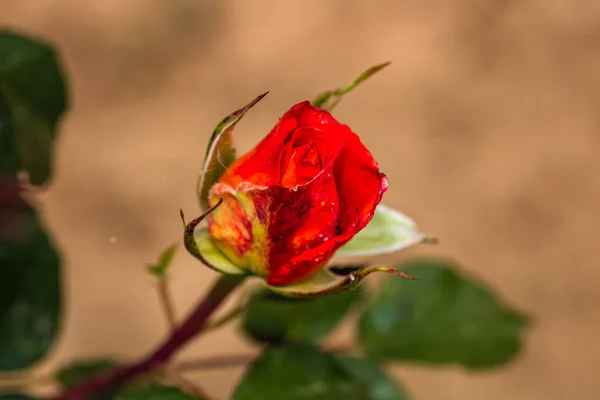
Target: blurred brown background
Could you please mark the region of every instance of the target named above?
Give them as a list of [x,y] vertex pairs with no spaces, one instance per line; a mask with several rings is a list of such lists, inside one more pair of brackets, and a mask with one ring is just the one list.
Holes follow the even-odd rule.
[[[57,150],[57,172],[52,186],[42,197],[44,214],[65,257],[68,307],[63,335],[43,370],[74,357],[108,353],[133,358],[153,347],[166,331],[151,279],[143,269],[165,246],[181,239],[180,206],[191,216],[197,211],[194,188],[207,138],[220,119],[267,89],[272,93],[245,118],[237,133],[238,148],[246,151],[264,135],[288,107],[325,89],[345,84],[370,65],[391,59],[393,65],[345,99],[334,114],[360,134],[390,178],[391,187],[384,201],[414,217],[425,231],[439,236],[443,243],[438,247],[421,246],[385,260],[392,262],[414,254],[441,254],[459,260],[466,269],[494,285],[507,302],[530,313],[536,319],[520,358],[502,370],[471,375],[457,368],[401,367],[393,369],[418,400],[501,399],[600,399],[600,302],[597,228],[600,206],[600,3],[594,0],[312,0],[216,0],[113,0],[84,2],[77,0],[0,0],[0,24],[42,36],[58,45],[71,80],[72,108],[65,121]],[[215,276],[181,251],[176,259],[173,280],[177,304],[182,315]],[[206,337],[189,347],[183,357],[203,357],[224,353],[253,351],[232,328]],[[226,399],[244,370],[240,368],[202,372],[192,376],[219,399]]]

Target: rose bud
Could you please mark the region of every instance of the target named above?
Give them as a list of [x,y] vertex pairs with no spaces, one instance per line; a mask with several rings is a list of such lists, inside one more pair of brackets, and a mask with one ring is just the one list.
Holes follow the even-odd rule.
[[[211,140],[198,186],[199,201],[207,213],[188,224],[186,230],[186,246],[191,253],[213,268],[225,273],[250,274],[264,279],[272,289],[287,295],[306,296],[343,290],[355,285],[367,275],[377,270],[407,276],[390,268],[380,267],[359,268],[346,275],[332,273],[327,267],[334,254],[367,226],[374,216],[378,205],[388,187],[388,181],[371,154],[358,137],[348,126],[340,123],[326,110],[314,106],[308,101],[297,104],[287,111],[267,136],[251,151],[236,160],[232,144],[233,128],[246,112],[261,99],[263,94],[245,107],[233,113],[218,126]],[[388,231],[365,232],[363,243],[374,242],[356,252],[356,246],[349,252],[355,255],[388,252],[422,241],[425,237],[417,231],[413,222],[403,215],[388,208],[383,208],[382,218]],[[394,227],[392,234],[402,238],[383,249],[369,237],[375,235],[385,242],[390,225]],[[209,229],[194,230],[206,215]]]

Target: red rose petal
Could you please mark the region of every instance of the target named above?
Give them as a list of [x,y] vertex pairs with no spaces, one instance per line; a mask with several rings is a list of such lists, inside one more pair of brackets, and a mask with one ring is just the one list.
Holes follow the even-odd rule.
[[319,248],[330,241],[336,235],[339,207],[339,200],[332,171],[332,166],[330,166],[311,182],[293,189],[281,188],[270,188],[269,192],[272,197],[270,202],[269,213],[269,234],[271,246],[269,260],[269,273],[268,282],[275,285],[288,283],[300,280],[318,271],[327,260],[329,255],[323,253],[322,261],[318,261],[319,257],[312,258],[310,263],[305,262],[301,264],[291,261],[312,249]]
[[258,220],[267,227],[267,240],[262,243],[270,248],[259,251],[268,256],[268,283],[272,285],[283,285],[293,283],[312,275],[323,267],[338,249],[369,223],[388,185],[385,175],[379,172],[378,166],[371,154],[348,126],[338,123],[328,112],[311,106],[308,101],[296,105],[285,114],[268,136],[249,153],[236,161],[224,174],[220,182],[239,189],[252,198]]
[[348,127],[344,126],[346,128],[340,132],[343,136],[344,146],[335,163],[334,172],[338,178],[336,181],[341,203],[340,217],[341,221],[341,231],[346,232],[353,229],[361,230],[372,218],[375,210],[388,186],[388,181],[384,174],[379,172],[378,164],[356,134],[351,131]]
[[242,182],[248,182],[262,186],[281,185],[281,172],[280,174],[281,158],[284,154],[283,145],[288,137],[300,128],[305,127],[314,128],[332,123],[339,125],[328,112],[311,106],[309,102],[305,101],[294,106],[284,115],[268,135],[251,151],[237,160],[229,167],[221,178],[219,182],[226,183],[235,188]]

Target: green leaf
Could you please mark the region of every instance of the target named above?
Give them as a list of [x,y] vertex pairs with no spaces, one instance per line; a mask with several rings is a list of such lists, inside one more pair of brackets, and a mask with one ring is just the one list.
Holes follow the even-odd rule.
[[17,154],[12,131],[12,126],[10,110],[6,101],[1,95],[0,98],[0,174],[11,177],[16,175],[20,168],[20,163],[18,154]]
[[[91,378],[96,375],[110,372],[116,369],[120,366],[120,363],[113,359],[109,358],[98,358],[96,359],[90,359],[76,360],[60,368],[56,376],[56,380],[62,384],[63,388],[67,388],[75,386],[86,380]],[[90,400],[113,400],[117,389],[113,388],[109,388],[108,390],[93,396]]]
[[2,316],[6,314],[9,308],[14,302],[19,290],[19,284],[25,271],[18,262],[12,262],[4,261],[12,259],[10,250],[15,246],[19,245],[28,238],[31,232],[31,207],[21,198],[19,183],[16,177],[10,177],[0,176],[0,263],[1,267],[0,274],[0,324],[2,320]]
[[200,175],[197,182],[197,195],[202,211],[205,212],[210,208],[208,198],[211,187],[218,181],[225,171],[227,167],[235,161],[236,157],[235,150],[233,146],[233,130],[235,126],[252,107],[268,94],[268,92],[257,97],[246,106],[234,112],[222,120],[215,129],[210,139]]
[[308,345],[292,345],[283,347],[269,347],[262,354],[249,368],[234,394],[232,400],[330,400],[334,399],[355,400],[369,400],[367,389],[362,383],[356,380],[336,361],[335,357],[322,352],[315,347]]
[[413,245],[427,240],[427,236],[421,233],[414,222],[410,218],[399,212],[393,209],[383,205],[379,205],[376,210],[372,219],[369,224],[347,243],[337,251],[336,255],[346,257],[369,256],[392,253]]
[[168,386],[156,383],[149,383],[151,384],[133,386],[123,390],[115,396],[115,400],[193,400],[198,398],[193,397],[180,389],[176,387]]
[[20,394],[0,394],[0,400],[37,400],[36,398],[28,395]]
[[[60,260],[56,250],[40,224],[39,220],[32,210],[19,207],[8,213],[12,236],[0,238],[1,289],[0,298],[0,370],[13,370],[27,367],[44,357],[56,338],[61,314]],[[0,226],[0,232],[4,227]]]
[[390,65],[390,62],[386,62],[370,68],[361,74],[358,78],[348,85],[334,90],[326,91],[320,94],[311,101],[311,105],[325,110],[330,111],[341,101],[344,95],[350,92],[370,77],[389,65]]
[[312,342],[320,340],[334,329],[341,321],[347,313],[352,305],[359,298],[359,292],[354,290],[314,299],[290,299],[274,293],[268,290],[264,289],[253,294],[249,299],[242,323],[244,333],[256,341],[274,344],[289,342]]
[[376,363],[370,361],[347,355],[340,355],[335,358],[354,378],[365,384],[368,389],[369,395],[369,400],[408,400],[408,396],[403,388],[383,371],[379,367]]
[[176,245],[171,245],[162,252],[157,262],[154,264],[148,266],[148,271],[155,276],[160,277],[165,275],[172,262],[175,255],[176,249]]
[[119,362],[110,358],[98,358],[96,359],[87,359],[74,361],[69,364],[62,367],[57,373],[56,379],[66,388],[74,386],[95,375],[105,373],[114,370],[120,366]]
[[503,303],[492,290],[476,280],[463,274],[455,265],[439,260],[415,260],[401,267],[418,278],[420,282],[408,282],[401,280],[387,280],[375,300],[364,313],[359,322],[359,341],[369,355],[377,359],[434,364],[457,364],[469,369],[482,369],[500,366],[513,359],[519,352],[522,346],[522,336],[529,320],[527,316]]
[[[37,39],[29,38],[4,30],[0,31],[0,142],[8,144],[10,149],[18,154],[19,168],[28,171],[31,182],[35,185],[41,185],[49,179],[52,173],[53,142],[56,138],[58,121],[67,106],[67,96],[65,88],[65,81],[54,50],[47,44]],[[6,136],[12,133],[12,145]]]

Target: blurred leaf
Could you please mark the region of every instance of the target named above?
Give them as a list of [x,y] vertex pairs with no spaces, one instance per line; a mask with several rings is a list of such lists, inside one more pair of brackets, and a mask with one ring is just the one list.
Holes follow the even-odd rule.
[[354,400],[369,400],[367,390],[363,384],[356,380],[331,356],[310,345],[292,345],[284,347],[269,347],[262,354],[249,368],[234,394],[232,400],[331,400],[335,399]]
[[36,398],[28,395],[20,394],[0,394],[0,400],[37,400]]
[[523,331],[528,325],[528,317],[502,303],[490,288],[462,274],[456,266],[439,260],[416,260],[401,266],[405,271],[418,278],[420,282],[410,282],[394,279],[387,280],[374,301],[363,314],[359,322],[359,340],[368,354],[378,359],[435,364],[458,364],[470,369],[481,369],[499,366],[514,358],[520,351]]
[[12,237],[0,239],[1,286],[3,291],[0,295],[0,371],[25,368],[38,361],[45,355],[54,341],[59,325],[61,309],[60,264],[59,256],[40,224],[39,220],[32,210],[25,213],[12,214],[15,218],[10,225]]
[[358,78],[348,85],[344,87],[333,90],[326,91],[320,94],[311,101],[312,105],[319,108],[330,111],[341,101],[344,95],[350,92],[370,77],[389,65],[390,65],[390,62],[386,62],[370,68],[361,74]]
[[200,175],[197,182],[197,194],[203,213],[210,209],[208,200],[209,190],[220,178],[228,166],[234,162],[236,158],[235,150],[233,147],[233,130],[235,126],[252,107],[268,94],[268,92],[257,97],[247,105],[224,118],[215,129],[210,139]]
[[[8,152],[16,151],[19,159],[19,168],[27,171],[33,184],[40,185],[50,178],[52,171],[53,142],[57,134],[56,126],[61,115],[67,107],[67,97],[64,78],[54,50],[47,44],[41,41],[4,30],[0,30],[0,143],[9,145]],[[12,146],[6,136],[12,132]]]
[[19,157],[17,153],[12,132],[12,127],[10,111],[5,99],[0,94],[0,174],[9,177],[14,177],[19,170],[20,166]]
[[164,276],[172,262],[176,251],[176,245],[172,245],[165,249],[162,254],[161,254],[157,263],[152,265],[148,266],[148,271],[152,274],[158,277]]
[[354,290],[312,299],[289,299],[265,289],[257,292],[249,299],[242,323],[244,333],[256,341],[269,343],[298,342],[313,342],[321,339],[333,330],[343,319],[352,305],[359,298],[359,292]]
[[118,361],[108,358],[96,358],[98,359],[80,360],[73,361],[69,364],[62,367],[57,373],[56,378],[65,388],[74,386],[90,378],[95,375],[105,373],[116,369],[121,365]]
[[151,383],[145,385],[133,386],[125,389],[116,395],[115,400],[193,400],[198,398],[195,398],[176,387],[168,386],[155,383]]
[[379,368],[377,364],[371,361],[362,359],[347,355],[340,355],[335,358],[353,377],[366,385],[368,389],[369,396],[369,400],[408,400],[408,396],[405,391],[395,381]]
[[15,282],[19,282],[26,269],[20,267],[19,263],[3,261],[11,259],[9,252],[12,246],[24,242],[30,234],[31,225],[30,221],[32,212],[30,207],[21,197],[19,184],[16,177],[0,176],[0,263],[1,267],[0,272],[0,323],[3,316],[15,300],[18,293],[19,287]]
[[353,257],[360,256],[369,256],[392,253],[415,244],[423,242],[427,237],[418,230],[416,224],[410,218],[399,212],[389,207],[383,205],[379,205],[376,210],[372,219],[367,226],[363,229],[346,244],[337,251],[336,255],[341,256]]

